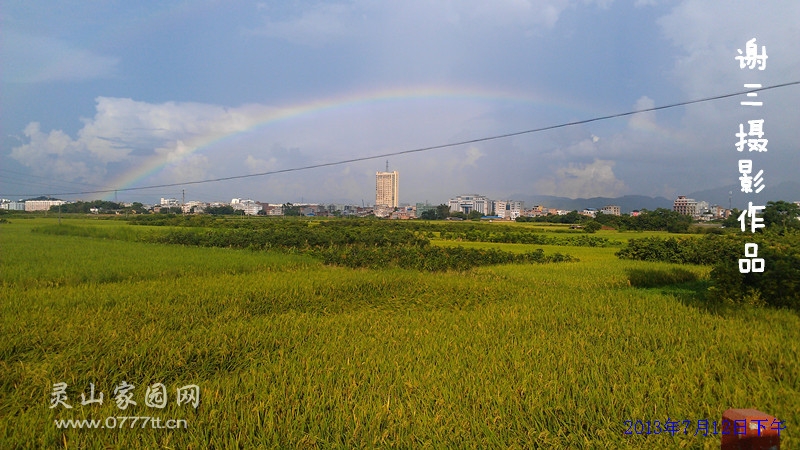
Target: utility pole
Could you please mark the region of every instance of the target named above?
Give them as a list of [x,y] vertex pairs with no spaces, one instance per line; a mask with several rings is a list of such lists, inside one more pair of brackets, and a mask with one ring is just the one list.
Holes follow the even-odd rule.
[[181,208],[183,214],[183,207],[185,204],[185,189],[182,189],[182,197]]

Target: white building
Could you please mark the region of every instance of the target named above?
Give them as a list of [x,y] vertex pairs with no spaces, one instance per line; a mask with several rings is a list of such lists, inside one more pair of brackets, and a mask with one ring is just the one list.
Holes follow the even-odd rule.
[[0,203],[0,209],[10,210],[15,211],[25,211],[25,202],[19,201],[21,202],[10,201],[12,200],[3,199],[2,203]]
[[29,212],[34,211],[47,211],[53,206],[57,206],[62,205],[67,202],[60,200],[26,200],[24,204],[25,211]]
[[263,209],[260,204],[250,199],[244,199],[234,198],[231,202],[231,206],[235,211],[240,210],[244,211],[244,215],[257,215]]
[[190,201],[183,205],[182,206],[182,212],[185,214],[196,213],[200,213],[204,212],[205,208],[207,207],[207,203],[202,202],[198,201]]
[[494,215],[498,216],[504,219],[513,220],[517,219],[524,211],[524,201],[502,200],[498,200],[493,202]]
[[395,208],[399,205],[398,201],[399,187],[399,174],[396,170],[392,172],[376,172],[376,195],[375,206],[383,206],[391,208]]
[[160,206],[163,207],[169,207],[167,208],[176,207],[180,207],[180,203],[177,199],[173,198],[161,198],[160,201]]
[[484,215],[491,215],[492,201],[487,198],[487,197],[476,194],[472,195],[463,195],[449,200],[448,204],[451,212],[461,212],[468,215],[473,211],[477,211]]
[[267,216],[281,216],[284,214],[283,211],[283,204],[276,204],[268,203],[265,211]]
[[620,216],[621,214],[621,210],[620,206],[614,205],[607,205],[600,209],[600,212],[605,215],[613,215]]

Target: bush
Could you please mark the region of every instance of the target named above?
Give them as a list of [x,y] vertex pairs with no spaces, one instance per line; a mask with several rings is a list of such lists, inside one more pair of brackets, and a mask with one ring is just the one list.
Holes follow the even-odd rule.
[[710,292],[712,299],[730,301],[736,303],[750,303],[755,298],[768,305],[778,307],[786,307],[800,310],[800,233],[788,236],[766,235],[747,239],[746,242],[754,242],[759,245],[758,256],[765,261],[764,273],[740,273],[738,259],[744,257],[744,238],[737,250],[737,257],[718,262],[711,271],[711,278],[714,284]]
[[[800,310],[800,233],[759,233],[753,234],[704,235],[700,238],[663,239],[657,238],[632,239],[627,246],[616,253],[619,258],[647,261],[655,261],[712,265],[711,278],[713,285],[709,292],[709,299],[714,300],[730,301],[736,303],[764,304],[777,307],[787,307]],[[755,243],[759,246],[758,257],[765,259],[765,268],[763,273],[739,273],[739,259],[744,258],[744,247],[746,243]]]
[[732,235],[721,236],[717,235],[706,235],[701,238],[695,238],[691,237],[662,239],[657,237],[653,237],[637,239],[631,239],[626,246],[616,253],[618,258],[658,262],[685,263],[704,265],[713,265],[723,260],[729,260],[737,254],[741,239]]
[[312,252],[322,259],[325,264],[345,266],[355,268],[373,268],[396,267],[426,271],[465,270],[478,266],[517,263],[537,263],[578,261],[573,256],[557,253],[546,257],[542,249],[521,254],[492,249],[471,249],[460,247],[441,247],[426,245],[379,248],[362,245],[351,245],[342,247],[329,247]]
[[601,229],[603,225],[596,221],[589,221],[591,222],[587,223],[584,229],[587,233],[594,233]]

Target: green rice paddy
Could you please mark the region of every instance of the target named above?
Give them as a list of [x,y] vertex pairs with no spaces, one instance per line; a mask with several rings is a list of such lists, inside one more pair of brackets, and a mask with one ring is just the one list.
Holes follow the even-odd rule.
[[[434,273],[396,268],[354,269],[325,265],[307,254],[184,246],[31,232],[33,228],[57,223],[54,219],[13,220],[0,226],[0,448],[571,448],[719,448],[720,436],[695,434],[698,420],[719,421],[727,408],[755,408],[783,420],[782,449],[800,447],[800,318],[795,311],[705,304],[709,267],[621,260],[613,255],[620,247],[573,247],[432,240],[434,245],[568,253],[581,261],[543,264],[508,264]],[[58,428],[55,420],[92,419],[108,422],[110,417],[151,417],[185,420],[186,428],[171,429],[136,426],[111,429]],[[65,225],[108,228],[118,235],[148,228],[115,221],[67,219]],[[146,389],[158,382],[166,386],[169,403],[163,409],[145,406]],[[200,406],[177,404],[176,389],[188,385],[200,386]],[[133,405],[120,410],[112,392],[123,381],[133,385]],[[106,395],[103,404],[81,405],[81,394],[89,396],[90,384]],[[655,432],[655,422],[680,421],[679,433]],[[653,425],[653,433],[625,434],[637,420]],[[599,232],[599,236],[623,242],[642,233]],[[66,383],[64,403],[54,402],[54,384]],[[684,435],[684,419],[693,422]]]

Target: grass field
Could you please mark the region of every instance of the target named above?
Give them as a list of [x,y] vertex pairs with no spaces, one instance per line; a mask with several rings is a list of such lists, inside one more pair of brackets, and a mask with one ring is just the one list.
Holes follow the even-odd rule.
[[[617,260],[612,248],[473,243],[434,240],[433,244],[491,247],[518,252],[536,250],[568,252],[580,262],[488,266],[461,272],[426,273],[400,269],[367,270],[327,266],[306,255],[170,245],[34,233],[30,229],[57,222],[53,219],[15,220],[0,226],[0,331],[0,448],[709,448],[719,448],[720,436],[694,435],[699,420],[719,421],[724,409],[756,408],[783,420],[782,449],[800,447],[800,318],[794,311],[706,306],[701,296],[708,286],[708,267]],[[55,426],[55,420],[94,419],[111,423],[133,416],[184,420],[187,428],[161,429],[127,423],[120,429],[66,429]],[[146,389],[156,383],[166,385],[169,403],[162,409],[144,405]],[[176,403],[176,389],[190,384],[200,387],[199,407]],[[112,392],[122,381],[134,385],[132,406],[119,410]],[[91,383],[106,396],[103,404],[81,405],[81,394],[89,395]],[[120,221],[64,220],[81,226],[132,227]],[[652,425],[654,433],[626,435],[629,420]],[[67,383],[65,404],[51,408],[55,383]],[[669,420],[681,422],[677,435],[654,430]],[[622,240],[642,234],[601,232],[601,236]],[[695,422],[685,435],[683,419]]]

